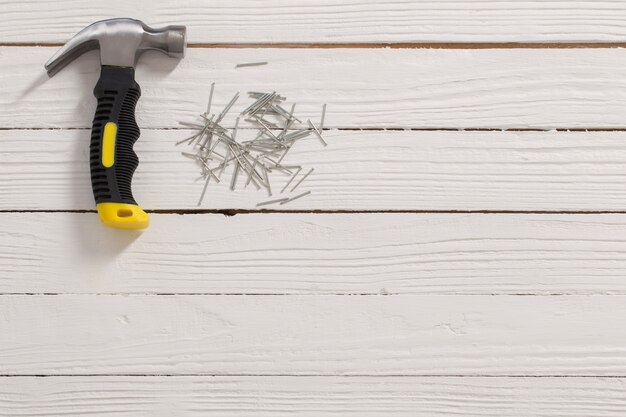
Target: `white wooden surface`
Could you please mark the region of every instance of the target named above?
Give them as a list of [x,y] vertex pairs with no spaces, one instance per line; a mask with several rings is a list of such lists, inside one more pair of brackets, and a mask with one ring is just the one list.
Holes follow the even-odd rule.
[[0,309],[3,313],[0,331],[4,340],[0,348],[0,367],[6,375],[183,374],[232,375],[403,375],[598,376],[621,376],[626,374],[626,331],[620,318],[626,315],[626,297],[614,295],[551,297],[489,296],[253,296],[136,295],[132,296],[83,295],[13,295],[0,298]]
[[152,25],[183,24],[189,25],[189,42],[214,43],[250,42],[255,43],[288,42],[460,42],[599,41],[610,42],[626,40],[626,6],[621,0],[560,0],[552,1],[530,0],[456,0],[341,1],[327,0],[239,0],[206,2],[202,0],[172,1],[141,0],[137,1],[111,0],[106,3],[63,0],[54,2],[6,0],[3,3],[5,23],[0,29],[0,42],[63,42],[80,28],[96,20],[124,16],[137,17]]
[[451,377],[435,378],[413,377],[323,377],[315,376],[293,377],[68,377],[46,378],[21,377],[0,379],[0,416],[29,417],[36,415],[68,415],[71,411],[79,415],[91,415],[125,417],[169,417],[174,416],[209,417],[265,417],[288,416],[322,417],[354,415],[366,417],[386,417],[390,415],[412,417],[440,417],[454,415],[481,417],[545,416],[582,417],[623,417],[622,411],[626,404],[626,382],[621,378],[503,378]]
[[[432,128],[625,128],[624,109],[626,105],[626,49],[493,49],[483,50],[427,49],[205,49],[192,48],[180,63],[155,52],[143,56],[136,71],[143,94],[138,106],[139,127],[180,127],[179,122],[192,118],[205,109],[211,83],[216,82],[214,102],[217,109],[223,107],[237,91],[278,91],[298,104],[298,114],[318,120],[323,102],[329,104],[325,127]],[[0,47],[0,66],[5,69],[0,74],[0,124],[5,127],[90,128],[95,106],[92,91],[99,75],[99,61],[96,53],[86,54],[50,80],[42,66],[55,51],[55,47]],[[268,60],[268,65],[235,69],[235,64]],[[225,122],[234,123],[236,113],[246,107],[243,97]]]
[[[625,416],[626,336],[621,319],[626,313],[625,163],[626,51],[615,47],[626,43],[626,5],[621,1],[282,1],[199,1],[21,2],[3,1],[0,33],[0,416],[389,416]],[[88,53],[50,80],[42,67],[60,43],[93,20],[122,15],[141,18],[151,25],[187,23],[192,47],[180,64],[152,52],[141,58],[136,75],[143,91],[137,114],[143,133],[137,148],[141,163],[134,180],[135,195],[146,208],[169,211],[152,214],[153,224],[145,233],[126,233],[102,228],[93,210],[87,172],[87,144],[95,103],[91,92],[99,74],[97,53]],[[227,192],[224,187],[211,188],[204,209],[249,209],[250,215],[192,214],[201,185],[193,182],[197,170],[172,144],[187,133],[178,123],[204,110],[211,82],[216,82],[215,106],[223,106],[236,91],[276,90],[298,103],[299,114],[318,120],[322,103],[328,103],[326,149],[311,141],[293,150],[293,157],[317,170],[306,183],[313,195],[285,207],[298,213],[254,213],[254,205],[266,197],[251,191]],[[235,69],[236,64],[268,60],[267,66]],[[507,42],[525,43],[528,48],[507,48]]]
[[[315,137],[299,142],[285,159],[285,163],[314,167],[315,171],[301,186],[303,190],[312,190],[311,195],[283,206],[269,206],[265,209],[378,210],[553,210],[620,211],[626,207],[626,134],[622,132],[490,132],[374,131],[332,131],[325,132],[329,147],[322,147]],[[80,130],[0,130],[0,175],[13,180],[0,183],[0,210],[48,209],[63,210],[94,209],[88,172],[89,130]],[[185,147],[174,147],[177,141],[192,134],[186,130],[149,130],[145,129],[135,148],[141,161],[133,181],[136,199],[147,209],[195,209],[205,181],[197,181],[200,171],[197,165],[179,154]],[[250,187],[244,190],[245,176],[239,182],[237,192],[230,192],[228,181],[210,185],[202,209],[254,209],[257,203],[268,199],[267,192]],[[273,188],[279,190],[289,179],[289,175],[273,175]],[[250,136],[253,131],[242,131],[240,137]]]
[[205,215],[152,214],[152,228],[141,234],[122,234],[102,227],[92,213],[7,213],[0,215],[5,227],[0,234],[0,293],[118,294],[123,293],[208,294],[420,294],[443,295],[470,294],[480,295],[499,294],[547,295],[552,294],[626,294],[626,218],[622,215],[489,215],[429,214],[250,214],[233,216]]

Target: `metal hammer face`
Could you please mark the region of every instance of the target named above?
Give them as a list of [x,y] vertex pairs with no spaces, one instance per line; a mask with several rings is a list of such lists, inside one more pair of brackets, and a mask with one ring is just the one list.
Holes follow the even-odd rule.
[[169,26],[162,28],[154,29],[137,20],[128,18],[117,18],[96,22],[86,27],[66,43],[45,65],[48,75],[52,76],[76,58],[89,50],[100,49],[101,65],[121,67],[134,67],[139,56],[147,50],[157,50],[176,58],[183,58],[186,45],[186,26]]

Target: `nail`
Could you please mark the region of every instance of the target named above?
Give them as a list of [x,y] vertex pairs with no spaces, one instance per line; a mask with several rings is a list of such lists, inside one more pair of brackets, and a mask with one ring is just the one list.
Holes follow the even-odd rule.
[[210,114],[210,111],[212,103],[213,96],[215,83],[212,83],[211,86],[209,97],[208,101],[206,115]]
[[308,176],[313,172],[314,168],[311,168],[300,180],[290,191],[291,192],[293,192]]
[[234,172],[232,175],[230,187],[230,190],[233,191],[235,190],[236,183],[240,165],[238,162],[235,162],[235,165]]
[[299,173],[302,169],[302,167],[300,167],[290,179],[283,188],[280,192],[282,194],[285,190],[291,183]]
[[256,204],[256,207],[258,207],[272,204],[285,202],[286,200],[290,200],[287,198],[283,198],[279,199],[266,201],[259,203]]
[[311,194],[311,191],[306,191],[308,192],[305,192],[280,203],[282,205],[286,204],[293,201],[303,197],[307,195]]
[[201,206],[203,200],[209,183],[211,176],[208,176],[207,178],[204,186],[199,200],[197,206]]
[[323,145],[323,146],[327,146],[327,143],[326,143],[321,135],[321,134],[313,124],[309,118],[307,121],[309,126],[313,129],[313,131],[316,135]]

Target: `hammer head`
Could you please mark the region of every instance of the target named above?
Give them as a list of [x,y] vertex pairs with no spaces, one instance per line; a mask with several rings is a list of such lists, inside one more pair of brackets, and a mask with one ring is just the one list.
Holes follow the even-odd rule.
[[158,50],[172,57],[183,58],[186,45],[186,26],[169,26],[157,29],[153,29],[138,20],[127,18],[116,18],[96,22],[86,27],[66,43],[45,65],[48,75],[52,76],[76,58],[89,50],[100,49],[101,65],[106,65],[122,67],[134,67],[139,56],[147,50]]

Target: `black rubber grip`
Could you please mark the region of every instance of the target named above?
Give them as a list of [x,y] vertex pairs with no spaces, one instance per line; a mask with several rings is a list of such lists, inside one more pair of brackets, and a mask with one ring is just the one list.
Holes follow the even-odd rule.
[[[94,90],[94,94],[97,99],[97,107],[93,122],[90,149],[90,163],[92,187],[96,204],[108,202],[136,204],[132,194],[131,187],[132,178],[135,170],[138,165],[138,159],[133,149],[134,144],[141,134],[135,119],[135,106],[141,94],[139,85],[135,82],[134,73],[134,68],[122,67],[102,66],[100,78]],[[117,131],[115,139],[114,162],[112,166],[106,167],[103,163],[103,142],[105,126],[110,122],[117,124]]]

